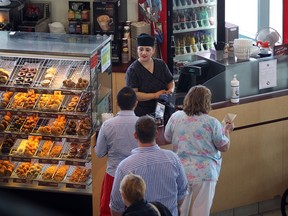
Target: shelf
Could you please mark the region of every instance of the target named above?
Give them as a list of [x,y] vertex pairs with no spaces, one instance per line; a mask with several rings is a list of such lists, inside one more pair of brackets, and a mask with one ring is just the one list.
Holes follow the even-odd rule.
[[185,6],[177,6],[173,5],[173,10],[181,10],[195,8],[203,7],[208,6],[216,6],[216,3],[215,2],[209,3],[204,3],[204,2],[201,4],[198,3],[196,4],[191,3],[191,5],[186,4]]
[[[186,33],[199,31],[204,30],[211,30],[216,29],[216,26],[204,26],[206,27],[191,28],[186,28],[185,26],[185,29],[177,30],[173,30],[173,34],[177,34]],[[175,25],[174,23],[173,26]]]
[[[18,32],[11,34],[4,32],[0,32],[0,38],[8,42],[0,44],[0,138],[0,162],[1,170],[5,169],[0,175],[0,187],[16,188],[92,195],[92,166],[91,147],[94,143],[93,137],[100,126],[101,112],[111,112],[111,92],[112,85],[111,64],[106,65],[105,73],[101,73],[101,52],[111,45],[111,37],[99,37],[91,36],[36,33],[26,33]],[[55,166],[60,167],[61,165],[69,167],[64,180],[60,174],[54,178],[55,173],[46,180],[39,176],[45,173],[44,167]],[[22,163],[37,163],[29,175],[25,173],[18,175],[22,168],[16,174],[16,170]],[[8,163],[13,163],[15,167],[12,173],[4,166]],[[38,177],[34,177],[34,169],[41,167]],[[111,55],[108,51],[106,58],[111,60]],[[78,171],[82,168],[83,172],[80,177]]]

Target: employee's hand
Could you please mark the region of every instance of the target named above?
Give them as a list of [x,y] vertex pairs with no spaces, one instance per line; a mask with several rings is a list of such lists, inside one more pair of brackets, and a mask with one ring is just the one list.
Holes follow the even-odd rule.
[[172,94],[173,93],[173,89],[169,89],[165,91],[165,94]]
[[157,99],[161,96],[159,95],[165,94],[166,91],[165,90],[161,90],[159,91],[154,93],[154,99]]

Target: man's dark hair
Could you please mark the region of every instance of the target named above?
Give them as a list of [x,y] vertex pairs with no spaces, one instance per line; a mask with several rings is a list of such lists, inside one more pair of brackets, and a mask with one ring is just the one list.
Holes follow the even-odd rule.
[[141,116],[137,121],[135,126],[135,130],[138,138],[141,143],[151,143],[155,139],[157,127],[156,123],[154,119],[148,116]]
[[124,87],[118,92],[117,97],[117,103],[121,110],[132,110],[135,105],[137,98],[135,91],[132,88],[128,87]]

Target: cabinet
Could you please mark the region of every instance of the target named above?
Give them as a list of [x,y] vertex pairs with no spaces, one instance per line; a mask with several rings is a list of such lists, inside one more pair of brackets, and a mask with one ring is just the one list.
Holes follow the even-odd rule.
[[[212,47],[214,40],[216,40],[216,20],[217,4],[216,0],[177,0],[173,0],[173,31],[175,48],[175,52],[176,58],[187,55],[196,54],[200,52],[207,51]],[[173,44],[173,37],[172,42]]]
[[0,187],[19,187],[43,190],[88,194],[92,194],[92,164],[90,147],[94,145],[95,135],[101,124],[101,112],[112,112],[111,95],[112,80],[111,75],[111,54],[110,37],[99,37],[84,35],[79,35],[15,32],[0,32],[0,38],[2,42],[0,46],[0,173]]

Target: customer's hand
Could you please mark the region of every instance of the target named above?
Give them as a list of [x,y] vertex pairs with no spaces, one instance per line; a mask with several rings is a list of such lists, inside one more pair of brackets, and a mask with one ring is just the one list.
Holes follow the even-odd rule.
[[163,94],[165,94],[166,91],[165,90],[161,90],[159,91],[154,93],[154,98],[157,99]]
[[224,126],[224,128],[225,132],[229,132],[229,133],[234,130],[234,123],[226,123]]

